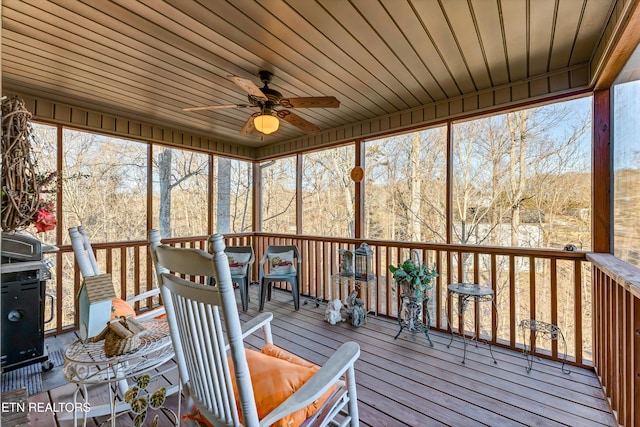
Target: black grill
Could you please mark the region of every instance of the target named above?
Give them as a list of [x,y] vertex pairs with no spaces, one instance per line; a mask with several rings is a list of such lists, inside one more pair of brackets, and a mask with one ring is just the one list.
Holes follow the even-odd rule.
[[40,241],[29,236],[10,233],[2,233],[1,280],[1,309],[0,326],[1,330],[0,357],[1,366],[3,371],[8,371],[39,362],[43,363],[43,368],[47,369],[50,365],[44,343],[44,316],[46,280],[51,277],[50,273],[42,259],[42,247]]

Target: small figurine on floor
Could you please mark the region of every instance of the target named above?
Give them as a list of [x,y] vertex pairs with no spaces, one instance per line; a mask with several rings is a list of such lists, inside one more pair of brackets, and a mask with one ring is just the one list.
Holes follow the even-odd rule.
[[339,299],[335,299],[328,302],[327,308],[325,312],[325,320],[331,324],[334,325],[339,322],[341,322],[346,320],[342,315],[341,311],[342,307],[342,303]]
[[357,291],[354,290],[347,299],[349,309],[352,319],[352,325],[355,327],[360,327],[364,325],[366,321],[366,312],[364,308],[364,301],[357,297]]

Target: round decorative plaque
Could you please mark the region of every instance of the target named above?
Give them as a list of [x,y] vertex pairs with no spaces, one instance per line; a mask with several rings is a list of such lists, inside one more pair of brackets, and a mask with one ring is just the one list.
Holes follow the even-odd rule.
[[351,178],[354,182],[360,182],[363,180],[364,176],[364,171],[362,167],[358,166],[357,166],[352,169],[350,174]]

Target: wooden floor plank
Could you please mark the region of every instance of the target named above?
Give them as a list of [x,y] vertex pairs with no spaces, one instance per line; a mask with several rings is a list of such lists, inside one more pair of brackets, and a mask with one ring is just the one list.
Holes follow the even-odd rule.
[[29,408],[29,421],[31,426],[51,426],[55,425],[55,416],[52,411],[42,410],[42,408],[46,409],[46,404],[50,404],[51,400],[50,400],[48,392],[42,392],[29,397],[27,400],[37,406]]
[[[394,340],[399,325],[392,320],[370,316],[365,326],[356,328],[347,323],[331,325],[324,321],[325,304],[303,304],[298,312],[294,311],[291,294],[274,290],[272,301],[266,303],[265,310],[274,312],[273,333],[275,343],[317,364],[323,364],[345,341],[357,341],[361,348],[361,357],[355,365],[361,426],[438,426],[442,425],[479,426],[557,425],[598,427],[616,425],[595,375],[592,371],[572,367],[569,375],[562,375],[559,362],[536,359],[532,373],[526,374],[526,362],[522,354],[500,347],[492,348],[498,363],[494,365],[486,345],[467,347],[467,362],[462,365],[462,341],[455,339],[449,349],[450,336],[443,332],[431,331],[434,348],[429,347],[424,336],[404,332]],[[32,397],[34,401],[71,402],[75,385],[69,384]],[[89,397],[92,404],[105,403],[108,393],[105,385],[90,388]],[[240,313],[244,322],[257,314],[257,286],[251,286],[251,303],[247,313]],[[176,369],[163,373],[155,382],[158,387],[178,383]],[[167,398],[166,406],[176,412],[178,407],[178,395]],[[172,425],[170,415],[159,414],[159,427]],[[246,341],[249,346],[260,347],[261,341],[255,334]],[[118,420],[117,425],[130,425],[132,417],[126,415]],[[107,418],[89,419],[88,426],[94,426]],[[73,425],[61,421],[59,427]]]
[[0,425],[9,425],[19,427],[29,426],[30,421],[29,412],[29,404],[27,390],[26,388],[19,388],[17,389],[5,392],[0,397],[0,402],[2,403],[2,407]]
[[[502,425],[511,420],[495,412],[506,412],[515,417],[526,419],[529,415],[525,410],[519,413],[508,405],[488,399],[483,393],[470,392],[462,387],[453,390],[454,384],[424,373],[419,363],[409,362],[400,354],[392,354],[381,348],[370,350],[364,342],[359,342],[362,350],[360,361],[365,362],[366,369],[359,369],[358,383],[364,385],[374,376],[379,376],[380,382],[371,387],[380,391],[381,396],[393,396],[397,403],[403,403],[405,406],[395,406],[399,410],[414,407],[429,408],[424,410],[435,415],[450,425],[471,425],[474,418],[486,420],[491,425]],[[281,320],[277,318],[274,322],[274,335],[286,340],[285,349],[306,356],[305,350],[314,351],[310,348],[304,349],[305,344],[310,347],[319,342],[325,344],[318,334],[313,335],[313,340],[305,342],[298,336],[291,335],[287,332],[280,333],[276,326]],[[468,406],[471,401],[475,406],[473,415],[456,412],[456,408],[461,411]],[[302,320],[288,316],[288,320],[297,320],[296,325],[301,326]],[[485,401],[485,409],[479,405]],[[553,425],[554,421],[548,421],[547,425]],[[443,412],[442,407],[450,408]],[[449,371],[447,377],[453,374]],[[460,394],[466,391],[466,395]],[[518,422],[512,419],[511,422]]]
[[[424,336],[403,333],[398,340],[392,340],[397,330],[397,323],[370,317],[367,326],[357,329],[345,323],[332,326],[321,322],[324,315],[322,308],[305,310],[303,315],[297,314],[288,300],[289,296],[276,297],[280,292],[274,292],[274,301],[267,303],[266,309],[276,312],[275,325],[279,325],[285,330],[295,330],[297,336],[313,336],[311,347],[319,344],[332,346],[323,339],[332,336],[340,340],[352,339],[360,343],[363,350],[362,359],[373,365],[381,358],[379,369],[390,363],[399,363],[407,369],[406,375],[410,376],[418,365],[421,371],[434,371],[436,375],[428,374],[426,378],[438,377],[438,373],[445,373],[438,379],[445,382],[439,386],[450,390],[452,385],[458,387],[455,396],[468,398],[467,407],[484,405],[484,409],[513,414],[513,419],[524,420],[528,424],[535,424],[537,420],[551,426],[555,422],[567,425],[613,425],[613,420],[600,390],[593,372],[572,368],[574,376],[561,374],[558,363],[552,361],[551,373],[527,374],[522,355],[505,349],[494,348],[499,367],[494,367],[486,346],[480,345],[477,351],[474,346],[468,347],[466,366],[459,363],[462,357],[462,343],[454,343],[451,349],[445,349],[450,336],[435,332],[431,333],[436,346],[445,350],[435,351],[427,346]],[[587,382],[578,384],[574,393],[569,385],[573,384],[573,377]],[[545,407],[544,416],[535,413],[540,411],[539,407]],[[482,390],[474,390],[474,385],[482,385]],[[367,360],[367,354],[375,355],[373,360]],[[505,410],[500,410],[504,404],[508,405]],[[301,345],[298,337],[295,345]],[[540,376],[542,380],[533,377]]]
[[[497,369],[491,364],[479,364],[480,369],[475,369],[469,361],[463,368],[475,370],[474,376],[476,381],[486,385],[499,387],[501,390],[518,395],[519,394],[528,399],[536,400],[541,404],[554,407],[559,399],[572,400],[579,403],[583,395],[569,391],[562,395],[563,387],[553,386],[557,388],[557,396],[553,396],[548,393],[548,386],[545,392],[540,392],[530,387],[524,388],[521,382],[505,382],[496,379],[503,370]],[[381,341],[384,346],[375,351],[379,355],[385,354],[388,360],[407,357],[412,358],[405,363],[411,365],[415,363],[423,365],[423,369],[428,371],[433,368],[450,373],[444,378],[451,382],[457,374],[453,373],[460,368],[457,361],[439,361],[438,356],[444,352],[429,352],[428,348],[424,347],[428,358],[421,357],[417,351],[411,351],[396,355],[388,353],[388,349],[394,347],[388,342]],[[584,411],[580,405],[574,405],[577,415],[592,415],[588,408]],[[599,409],[608,410],[604,401],[598,400]],[[438,337],[442,334],[432,333],[434,340],[438,346]],[[399,346],[403,344],[400,339],[393,343]],[[367,327],[359,329],[362,337]],[[559,406],[564,410],[566,405],[562,402]],[[490,359],[485,355],[485,362]],[[299,327],[301,322],[296,322]],[[363,340],[358,341],[363,345]]]
[[[70,383],[66,384],[66,385],[52,389],[48,394],[49,398],[52,403],[59,402],[73,402],[74,400],[73,396],[77,389],[77,385]],[[69,415],[66,413],[64,414],[56,414],[56,422],[58,427],[74,427],[73,419],[62,420],[60,415]],[[97,426],[96,422],[91,418],[87,418],[87,426],[92,427]],[[78,412],[78,419],[82,421],[82,414]],[[79,395],[78,400],[82,401],[82,395]]]

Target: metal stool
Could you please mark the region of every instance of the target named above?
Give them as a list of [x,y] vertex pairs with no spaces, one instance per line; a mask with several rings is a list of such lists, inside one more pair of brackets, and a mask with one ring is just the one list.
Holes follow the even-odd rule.
[[[565,374],[569,374],[572,372],[567,368],[565,368],[567,353],[567,347],[565,338],[561,330],[558,326],[545,322],[530,319],[528,320],[522,320],[519,325],[522,332],[524,349],[523,347],[523,352],[527,361],[527,374],[531,371],[533,363],[533,359],[536,352],[536,340],[539,335],[543,339],[559,341],[562,340],[564,350],[561,370]],[[530,330],[530,347],[527,346],[526,337],[526,331]]]

